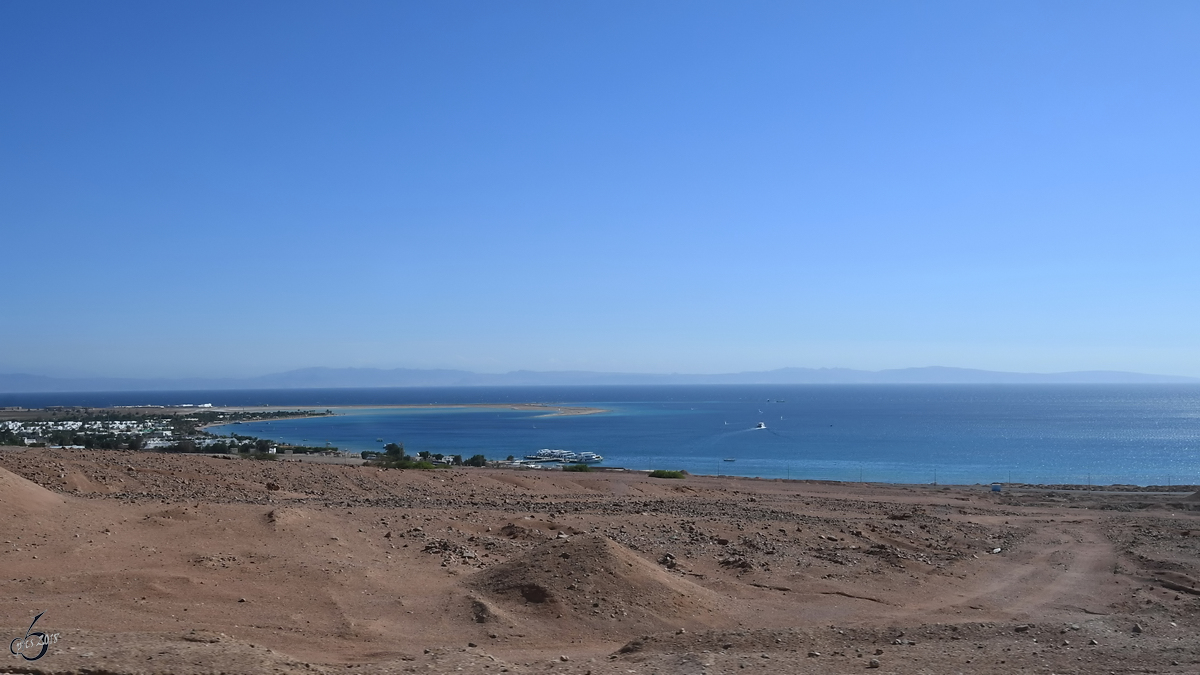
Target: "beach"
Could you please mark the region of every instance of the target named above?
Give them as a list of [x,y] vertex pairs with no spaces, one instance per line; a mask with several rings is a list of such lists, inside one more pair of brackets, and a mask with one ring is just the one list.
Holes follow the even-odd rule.
[[[221,406],[210,408],[215,411],[232,412],[264,412],[279,411],[283,412],[301,410],[308,408],[315,410],[330,410],[336,412],[340,410],[405,409],[437,410],[442,409],[493,409],[523,411],[545,411],[547,415],[589,415],[610,412],[603,408],[532,403],[468,403],[440,404],[432,403],[430,404],[401,404],[306,406]],[[295,419],[294,415],[279,419]],[[275,418],[261,418],[265,420]]]
[[[438,410],[447,409],[492,410],[507,410],[527,412],[543,412],[538,417],[575,416],[602,414],[609,411],[603,408],[580,406],[572,406],[529,403],[514,404],[498,403],[479,403],[477,404],[395,404],[361,405],[307,406],[222,406],[210,408],[209,410],[232,413],[243,412],[256,413],[289,412],[293,413],[311,409],[312,415],[301,415],[293,414],[276,417],[261,417],[255,421],[273,421],[303,419],[311,417],[323,417],[327,415],[326,410],[336,414],[340,411],[354,411],[384,409]],[[203,429],[226,426],[233,423],[226,421],[220,421],[202,425]]]
[[[40,611],[39,629],[61,636],[35,664],[39,672],[301,672],[718,673],[745,670],[774,673],[925,672],[1197,672],[1195,635],[1200,604],[1200,522],[1192,494],[1027,489],[993,492],[986,486],[911,486],[690,476],[682,480],[654,479],[641,472],[567,472],[493,469],[409,470],[133,452],[0,448],[0,528],[4,630],[19,638]],[[8,673],[30,664],[9,653],[0,663]]]

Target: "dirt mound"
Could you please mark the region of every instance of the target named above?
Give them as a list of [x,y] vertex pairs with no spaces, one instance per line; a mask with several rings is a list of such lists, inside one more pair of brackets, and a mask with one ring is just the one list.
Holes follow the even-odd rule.
[[266,519],[267,523],[277,530],[285,530],[303,524],[310,519],[310,515],[303,509],[291,507],[281,507],[269,511],[266,515]]
[[[480,573],[470,579],[467,584],[509,616],[552,621],[560,628],[573,623],[608,632],[634,630],[642,631],[704,626],[712,622],[718,602],[716,594],[655,565],[605,537],[587,534],[548,541],[519,557]],[[476,621],[486,622],[496,611],[476,612]]]
[[1190,495],[1183,500],[1187,501],[1200,501],[1200,492],[1195,492]]
[[43,512],[63,503],[63,497],[41,486],[4,469],[0,469],[0,515],[21,514]]

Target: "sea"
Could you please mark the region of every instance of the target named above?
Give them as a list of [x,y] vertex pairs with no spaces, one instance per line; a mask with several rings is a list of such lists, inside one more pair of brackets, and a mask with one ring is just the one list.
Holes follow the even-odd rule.
[[[400,442],[411,455],[421,451],[468,457],[480,453],[491,459],[518,458],[544,448],[595,452],[605,457],[601,465],[635,470],[666,469],[713,475],[925,484],[985,484],[990,483],[1180,485],[1200,485],[1200,385],[740,385],[313,389],[0,395],[0,407],[214,404],[291,406],[334,410],[334,416],[228,425],[209,429],[216,434],[235,433],[302,445],[333,446],[347,451],[380,450],[385,443]],[[606,412],[588,415],[551,415],[539,410],[514,410],[506,406],[517,402],[600,408]],[[423,408],[386,407],[427,403]],[[463,408],[458,404],[495,404]]]

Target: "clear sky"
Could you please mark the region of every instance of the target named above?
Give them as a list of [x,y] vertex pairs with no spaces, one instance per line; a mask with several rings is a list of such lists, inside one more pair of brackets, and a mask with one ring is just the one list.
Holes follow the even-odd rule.
[[241,376],[309,366],[445,367],[494,372],[520,368],[660,372],[724,372],[789,366],[877,368],[940,365],[1028,371],[1110,369],[1200,376],[1200,2],[585,2],[65,2],[9,0],[0,4],[0,371],[60,375]]

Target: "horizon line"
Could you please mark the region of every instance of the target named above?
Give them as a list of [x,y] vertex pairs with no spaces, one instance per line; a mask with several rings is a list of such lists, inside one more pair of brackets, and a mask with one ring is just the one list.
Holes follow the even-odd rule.
[[1197,384],[1200,378],[1109,370],[1086,370],[1046,373],[988,370],[947,366],[925,366],[871,371],[840,367],[786,367],[770,370],[711,374],[517,370],[494,374],[451,369],[434,369],[350,367],[338,368],[318,366],[249,377],[202,378],[192,377],[123,378],[119,377],[61,377],[27,374],[0,374],[0,393],[19,394],[124,391],[236,390],[520,386],[761,385],[862,384]]

